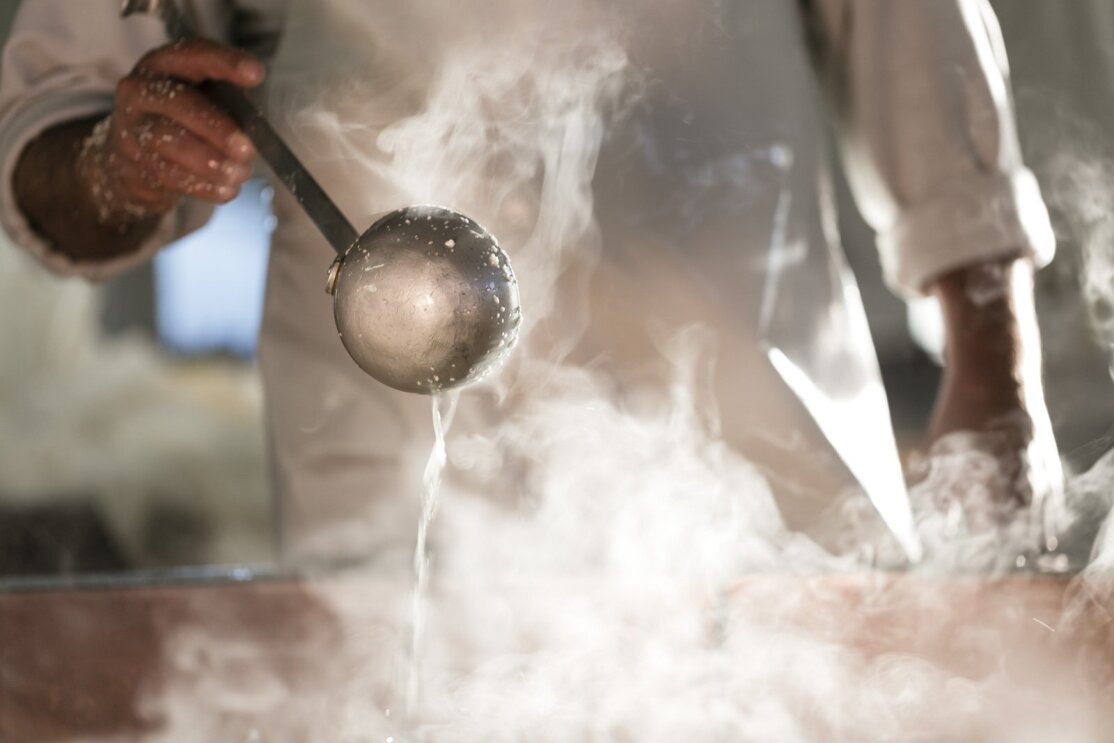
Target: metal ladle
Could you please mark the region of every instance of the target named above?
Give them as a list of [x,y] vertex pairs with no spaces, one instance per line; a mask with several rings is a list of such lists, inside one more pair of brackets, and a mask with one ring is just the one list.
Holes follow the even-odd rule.
[[[411,206],[386,214],[360,235],[242,90],[225,82],[209,81],[199,87],[221,105],[253,143],[261,157],[298,202],[338,255],[328,273],[327,290],[333,297],[334,317],[341,341],[352,358],[367,374],[397,390],[427,394],[464,385],[483,376],[505,358],[517,340],[521,317],[517,283],[507,255],[483,227],[456,211],[436,206]],[[173,0],[122,0],[122,15],[151,14],[161,18],[172,40],[198,37]]]

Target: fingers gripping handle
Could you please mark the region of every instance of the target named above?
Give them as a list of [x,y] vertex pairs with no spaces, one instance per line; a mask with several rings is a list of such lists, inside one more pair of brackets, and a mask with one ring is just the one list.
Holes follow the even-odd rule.
[[[359,234],[320,185],[273,128],[254,104],[240,88],[222,81],[208,81],[198,86],[222,107],[250,139],[261,156],[315,224],[334,250],[341,256],[358,239]],[[171,40],[199,38],[191,23],[172,0],[123,0],[121,10],[123,18],[137,13],[153,15],[161,19]]]
[[208,80],[199,87],[226,110],[232,118],[252,141],[260,155],[313,221],[338,255],[343,255],[360,235],[318,183],[265,119],[255,106],[239,88],[228,83]]

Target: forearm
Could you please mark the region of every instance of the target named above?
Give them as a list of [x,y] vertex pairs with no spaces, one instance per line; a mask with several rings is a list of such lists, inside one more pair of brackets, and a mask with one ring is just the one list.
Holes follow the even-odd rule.
[[32,227],[59,252],[77,261],[96,261],[119,257],[136,251],[156,229],[158,215],[130,215],[122,210],[106,212],[103,205],[96,200],[97,175],[80,166],[83,146],[97,124],[97,118],[91,118],[62,124],[48,129],[26,146],[21,154],[14,172],[12,185],[17,203]]
[[930,289],[940,304],[946,330],[945,367],[941,395],[953,403],[946,408],[938,407],[930,432],[931,439],[956,430],[983,430],[1009,424],[1008,417],[1019,410],[1025,410],[1035,403],[1043,406],[1040,339],[1033,299],[1033,267],[1030,259],[1008,258],[967,267],[942,276]]

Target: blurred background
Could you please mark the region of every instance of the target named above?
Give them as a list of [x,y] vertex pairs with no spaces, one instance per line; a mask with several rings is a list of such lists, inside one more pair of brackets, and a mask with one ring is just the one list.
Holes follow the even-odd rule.
[[[219,210],[206,228],[162,252],[155,261],[101,287],[49,277],[0,236],[0,531],[0,581],[155,568],[260,564],[274,560],[274,512],[268,495],[260,389],[254,359],[272,221],[269,188],[254,180],[237,201]],[[995,0],[1011,62],[1023,147],[1052,207],[1060,245],[1055,263],[1038,276],[1038,308],[1044,332],[1046,381],[1053,422],[1069,471],[1084,469],[1111,447],[1114,417],[1109,351],[1111,336],[1095,324],[1082,287],[1087,256],[1105,250],[1106,205],[1114,186],[1114,7],[1104,0],[1051,3],[1044,0]],[[900,446],[906,452],[919,445],[940,374],[932,350],[938,339],[930,303],[909,308],[884,288],[871,233],[858,216],[841,176],[837,180],[843,242],[860,285],[882,366]],[[0,38],[5,38],[18,2],[0,4]],[[1087,213],[1076,208],[1083,196],[1094,202]]]
[[[184,566],[257,564],[272,561],[272,508],[267,494],[260,385],[254,362],[271,230],[270,189],[259,180],[250,182],[236,201],[218,210],[208,225],[160,253],[155,260],[107,284],[96,286],[49,276],[0,234],[0,334],[6,348],[0,356],[0,579]],[[18,2],[0,4],[0,37],[6,39]]]

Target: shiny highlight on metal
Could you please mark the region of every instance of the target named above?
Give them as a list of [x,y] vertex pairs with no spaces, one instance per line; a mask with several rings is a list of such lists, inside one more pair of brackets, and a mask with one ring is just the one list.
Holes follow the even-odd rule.
[[495,239],[477,223],[452,210],[433,206],[414,206],[393,211],[376,222],[331,266],[327,290],[334,296],[334,316],[341,341],[356,363],[372,377],[398,390],[427,394],[458,387],[482,378],[507,355],[516,342],[522,317],[517,283],[508,258]]

